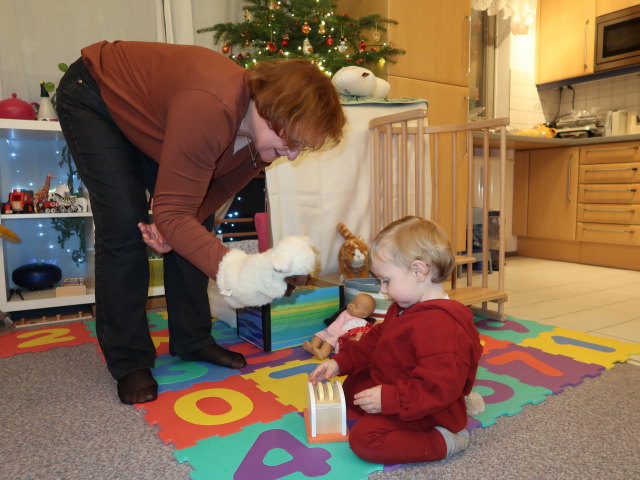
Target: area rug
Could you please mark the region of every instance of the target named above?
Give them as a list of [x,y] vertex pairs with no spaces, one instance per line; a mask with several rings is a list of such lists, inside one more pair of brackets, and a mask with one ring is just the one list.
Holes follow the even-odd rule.
[[[351,451],[346,442],[308,444],[302,411],[306,406],[306,377],[318,362],[300,347],[265,352],[237,337],[235,330],[220,321],[213,321],[213,334],[219,343],[246,356],[247,366],[239,370],[230,370],[199,362],[184,362],[168,355],[168,332],[166,312],[149,312],[150,327],[158,355],[154,374],[160,384],[159,397],[155,402],[136,405],[164,443],[176,447],[172,451],[177,461],[192,466],[192,479],[255,479],[274,480],[283,478],[366,479],[369,473],[400,466],[373,464],[359,460]],[[640,353],[640,345],[627,343],[509,317],[506,323],[480,318],[475,320],[485,346],[474,390],[483,396],[487,407],[483,414],[469,418],[468,429],[490,427],[498,417],[516,415],[526,404],[538,404],[550,395],[561,394],[565,387],[578,385],[587,377],[594,377]],[[14,331],[0,335],[0,358],[27,352],[35,352],[93,342],[99,354],[92,321]]]

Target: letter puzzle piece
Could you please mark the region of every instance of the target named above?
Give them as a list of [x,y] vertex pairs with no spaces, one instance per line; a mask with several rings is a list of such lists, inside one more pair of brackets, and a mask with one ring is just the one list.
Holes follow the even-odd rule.
[[494,350],[481,357],[479,365],[494,373],[512,376],[527,384],[535,386],[541,386],[552,390],[554,394],[561,392],[565,386],[578,384],[582,382],[584,377],[594,377],[600,374],[603,369],[600,365],[580,363],[567,356],[550,354],[537,349],[513,344],[501,350]]
[[542,332],[538,337],[525,340],[520,345],[537,348],[546,352],[568,356],[583,363],[591,363],[601,365],[607,369],[612,369],[616,362],[627,362],[630,355],[640,354],[640,345],[623,342],[611,338],[595,336],[581,332],[559,328],[555,328],[552,332]]
[[217,382],[203,382],[181,391],[170,391],[160,394],[154,402],[134,405],[137,409],[146,411],[145,420],[151,425],[159,425],[161,429],[158,434],[164,443],[172,443],[178,448],[184,448],[195,445],[197,441],[214,435],[225,436],[240,431],[243,427],[258,422],[268,422],[279,418],[284,414],[294,411],[291,407],[284,406],[276,400],[273,394],[258,389],[254,382],[236,375]]
[[344,441],[348,440],[346,402],[342,387],[342,383],[337,379],[332,382],[319,382],[315,385],[307,381],[308,405],[304,412],[305,423],[307,431],[307,439],[309,443]]
[[22,353],[28,353],[39,352],[55,348],[75,346],[87,343],[94,343],[92,338],[84,323],[78,322],[69,324],[62,326],[54,327],[50,326],[31,330],[25,330],[13,331],[0,336],[0,358],[7,357]]
[[481,414],[472,416],[484,427],[494,424],[497,418],[505,415],[512,416],[521,411],[523,406],[527,404],[536,404],[542,402],[549,395],[553,394],[552,390],[542,387],[529,385],[507,375],[501,375],[493,373],[484,368],[479,367],[473,390],[482,396],[485,403],[485,411]]
[[193,480],[230,480],[272,480],[289,478],[341,479],[367,478],[369,474],[383,469],[382,465],[365,462],[354,455],[346,442],[332,443],[311,446],[306,444],[306,433],[301,417],[296,413],[290,413],[275,421],[265,424],[257,424],[242,428],[241,432],[224,437],[212,437],[201,440],[195,446],[175,451],[176,458],[181,463],[188,461],[195,470],[191,475]]

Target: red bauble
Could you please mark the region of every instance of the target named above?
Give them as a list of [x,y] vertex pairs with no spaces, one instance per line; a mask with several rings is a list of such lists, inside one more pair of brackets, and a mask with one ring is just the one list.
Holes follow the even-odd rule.
[[287,36],[282,39],[281,44],[283,46],[287,46],[289,42],[289,37]]
[[267,42],[267,47],[269,51],[274,52],[277,50],[277,44],[271,41]]
[[328,46],[332,46],[334,44],[334,40],[333,38],[329,36],[328,38],[327,36],[326,43]]
[[364,60],[362,59],[358,59],[354,62],[357,64],[359,64],[363,63]]
[[375,47],[371,47],[370,50],[372,52],[376,52],[377,50],[377,48]]
[[229,53],[230,49],[230,47],[226,44],[225,43],[222,47],[222,53],[226,54]]
[[364,52],[366,49],[366,42],[364,41],[360,41],[360,42],[359,46],[360,50]]

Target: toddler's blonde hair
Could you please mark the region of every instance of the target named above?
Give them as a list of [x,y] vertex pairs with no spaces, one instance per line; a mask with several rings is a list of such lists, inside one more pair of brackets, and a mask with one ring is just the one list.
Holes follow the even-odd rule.
[[440,283],[450,276],[454,266],[454,257],[450,242],[445,232],[434,222],[415,216],[408,216],[391,223],[376,235],[370,246],[370,252],[371,258],[376,258],[381,261],[390,262],[402,268],[408,268],[415,259],[422,261],[433,269],[432,283]]

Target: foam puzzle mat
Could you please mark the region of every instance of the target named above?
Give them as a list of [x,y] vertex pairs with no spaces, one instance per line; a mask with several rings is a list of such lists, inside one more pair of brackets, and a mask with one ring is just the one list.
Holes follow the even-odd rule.
[[[213,320],[212,332],[219,344],[245,355],[248,364],[242,369],[228,369],[201,362],[184,362],[168,354],[168,322],[166,312],[149,312],[149,325],[158,356],[153,373],[159,384],[159,398],[153,402],[135,405],[150,426],[156,426],[159,437],[166,445],[173,444],[175,461],[190,463],[192,479],[248,480],[258,478],[265,480],[314,478],[319,479],[366,479],[370,473],[401,467],[397,465],[373,464],[357,459],[346,442],[308,444],[302,411],[306,406],[306,379],[318,362],[300,347],[265,352],[238,337],[235,330],[221,321]],[[640,353],[640,345],[509,317],[504,323],[483,318],[475,318],[484,348],[474,390],[485,398],[485,413],[469,418],[468,429],[489,427],[500,417],[517,415],[527,404],[535,405],[545,400],[549,395],[560,394],[566,387],[579,385],[588,377],[594,377]],[[0,358],[93,342],[99,355],[93,320],[58,326],[50,326],[28,330],[14,330],[0,335]]]

